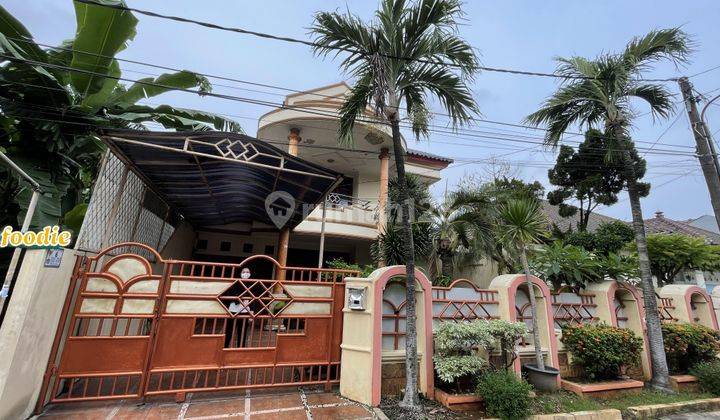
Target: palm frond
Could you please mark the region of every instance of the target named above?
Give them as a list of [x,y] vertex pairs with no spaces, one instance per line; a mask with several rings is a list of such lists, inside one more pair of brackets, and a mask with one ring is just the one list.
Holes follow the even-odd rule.
[[338,143],[345,145],[350,145],[354,144],[353,131],[357,117],[363,114],[367,109],[373,87],[372,80],[372,75],[368,72],[352,86],[349,93],[339,111]]
[[651,109],[653,116],[664,118],[671,116],[674,110],[673,96],[664,86],[656,84],[639,84],[641,85],[634,86],[627,91],[627,95],[641,99],[648,103]]
[[402,91],[409,86],[415,89],[425,90],[437,97],[448,114],[452,125],[456,127],[464,124],[471,120],[473,114],[479,114],[479,110],[469,89],[462,79],[445,66],[430,64],[424,64],[404,74],[398,85],[398,89]]
[[679,27],[665,29],[653,30],[641,37],[636,37],[628,43],[622,55],[623,59],[627,66],[635,69],[639,71],[647,70],[650,65],[661,60],[668,60],[678,65],[687,63],[690,55],[694,47],[693,39]]
[[540,211],[538,202],[534,200],[522,199],[512,199],[502,206],[499,212],[499,217],[500,224],[498,230],[499,239],[504,243],[521,247],[540,242],[540,240],[548,235],[548,222],[544,214]]

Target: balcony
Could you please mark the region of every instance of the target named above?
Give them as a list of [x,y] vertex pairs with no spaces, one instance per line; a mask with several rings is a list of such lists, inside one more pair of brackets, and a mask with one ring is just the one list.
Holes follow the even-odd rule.
[[[325,235],[369,240],[376,240],[378,233],[377,225],[378,221],[378,202],[359,199],[358,198],[336,193],[330,193],[327,197],[326,205],[325,228]],[[295,233],[320,235],[322,226],[322,206],[318,206],[311,212],[307,218],[294,229]]]

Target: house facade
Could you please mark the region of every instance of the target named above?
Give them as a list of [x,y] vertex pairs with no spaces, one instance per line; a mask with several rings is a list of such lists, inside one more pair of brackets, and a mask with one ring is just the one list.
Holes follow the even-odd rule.
[[[318,267],[321,236],[324,236],[323,263],[338,257],[349,263],[371,264],[370,245],[377,237],[385,222],[384,214],[387,209],[388,182],[395,172],[391,135],[387,126],[372,121],[374,116],[369,111],[363,120],[357,123],[354,132],[354,145],[339,144],[337,138],[338,126],[337,113],[349,88],[344,82],[304,92],[288,95],[280,108],[271,111],[261,117],[258,122],[257,139],[287,151],[290,155],[331,170],[342,176],[342,181],[327,195],[324,213],[322,204],[307,206],[301,209],[305,214],[303,220],[289,232],[260,221],[192,226],[193,233],[187,237],[195,237],[190,253],[194,258],[211,261],[236,262],[255,254],[271,255],[284,265]],[[453,160],[406,148],[406,172],[419,176],[424,182],[431,184],[441,179],[441,172]]]

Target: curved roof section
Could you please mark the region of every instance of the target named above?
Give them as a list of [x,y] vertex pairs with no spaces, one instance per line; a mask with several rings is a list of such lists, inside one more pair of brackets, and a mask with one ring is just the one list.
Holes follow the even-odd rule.
[[[162,132],[123,130],[106,130],[101,133],[104,140],[118,157],[122,160],[157,193],[195,226],[218,225],[241,222],[260,222],[279,227],[294,228],[340,181],[343,177],[335,172],[291,155],[265,142],[242,134],[210,131],[206,132]],[[275,222],[282,219],[285,223],[279,225]]]

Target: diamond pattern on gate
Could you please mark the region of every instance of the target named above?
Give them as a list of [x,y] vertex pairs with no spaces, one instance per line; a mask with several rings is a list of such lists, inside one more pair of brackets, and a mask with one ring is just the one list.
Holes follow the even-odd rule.
[[258,280],[238,280],[233,283],[222,293],[217,298],[219,301],[232,316],[247,316],[251,317],[264,316],[276,317],[288,307],[294,300],[292,296],[283,286],[280,282],[270,282]]

